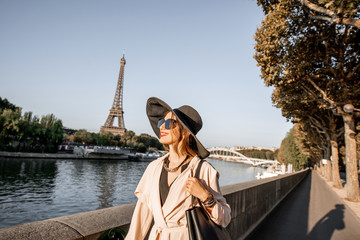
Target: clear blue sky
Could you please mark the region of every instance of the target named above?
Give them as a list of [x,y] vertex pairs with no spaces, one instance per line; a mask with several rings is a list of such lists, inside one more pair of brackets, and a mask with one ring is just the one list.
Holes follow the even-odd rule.
[[174,108],[186,104],[193,106],[202,116],[204,125],[198,136],[206,147],[221,146],[255,146],[278,147],[292,125],[283,118],[280,110],[272,106],[271,97],[272,89],[265,86],[260,76],[260,70],[253,59],[255,42],[253,36],[263,17],[263,13],[254,0],[213,1],[165,0],[142,1],[118,0],[96,1],[89,0],[63,1],[14,0],[10,1],[0,0],[0,96],[23,108],[23,112],[30,111],[39,116],[51,113],[63,121],[64,126],[76,129],[83,128],[96,133],[105,122],[113,101],[123,49],[127,62],[125,69],[124,96],[125,127],[137,134],[148,133],[154,136],[145,113],[145,104],[147,99],[153,96],[161,98]]

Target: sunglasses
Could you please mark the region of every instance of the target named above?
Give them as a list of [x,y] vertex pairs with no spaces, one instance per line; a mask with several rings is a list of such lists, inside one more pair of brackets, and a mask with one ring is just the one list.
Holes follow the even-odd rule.
[[164,120],[166,119],[160,119],[158,122],[157,127],[160,128],[165,122],[165,129],[170,130],[173,126],[176,121],[175,119],[170,119]]

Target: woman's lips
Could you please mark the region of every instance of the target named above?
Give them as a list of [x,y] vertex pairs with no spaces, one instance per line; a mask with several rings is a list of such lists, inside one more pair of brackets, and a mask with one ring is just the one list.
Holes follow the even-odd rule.
[[160,137],[163,137],[168,135],[169,134],[165,132],[161,132],[160,135]]

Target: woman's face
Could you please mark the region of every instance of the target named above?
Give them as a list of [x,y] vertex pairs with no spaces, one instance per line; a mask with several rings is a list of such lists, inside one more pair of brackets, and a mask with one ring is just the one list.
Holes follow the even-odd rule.
[[[179,140],[180,134],[179,127],[177,122],[176,122],[172,124],[172,128],[168,129],[165,128],[165,123],[163,123],[160,127],[160,140],[159,138],[160,143],[170,145],[175,143]],[[164,119],[165,121],[169,119],[173,119],[176,120],[176,117],[170,112],[169,112],[165,115]]]

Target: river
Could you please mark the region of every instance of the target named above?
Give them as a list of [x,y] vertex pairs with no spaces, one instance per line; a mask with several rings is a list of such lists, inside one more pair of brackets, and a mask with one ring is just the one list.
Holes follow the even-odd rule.
[[[112,160],[65,160],[43,159],[0,159],[0,228],[83,212],[136,202],[136,198],[133,193],[141,177],[149,162],[116,161]],[[254,180],[257,173],[264,169],[251,167],[243,164],[207,159],[220,173],[220,186]]]

